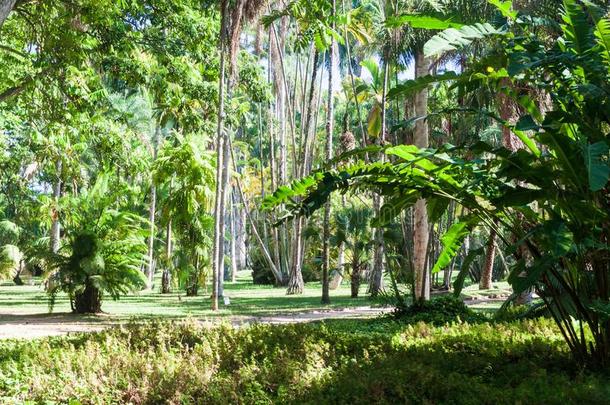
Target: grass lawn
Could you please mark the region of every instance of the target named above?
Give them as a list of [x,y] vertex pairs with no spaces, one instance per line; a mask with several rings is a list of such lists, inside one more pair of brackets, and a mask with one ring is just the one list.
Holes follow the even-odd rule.
[[[98,319],[102,321],[109,317],[116,321],[134,318],[143,319],[151,318],[172,319],[190,317],[200,318],[234,316],[265,316],[283,313],[375,305],[365,295],[366,286],[361,287],[361,298],[351,299],[349,283],[345,281],[337,290],[331,291],[331,305],[321,305],[321,284],[317,282],[307,283],[302,295],[286,296],[286,289],[252,284],[249,271],[242,271],[236,283],[225,283],[225,295],[230,298],[230,305],[226,306],[221,302],[219,311],[213,313],[210,309],[210,291],[202,288],[198,297],[186,297],[184,291],[177,291],[170,294],[160,294],[157,288],[130,294],[115,301],[108,297],[101,306],[107,317],[82,317],[89,319]],[[17,286],[10,284],[0,285],[0,322],[21,317],[45,314],[49,312],[48,297],[42,286],[36,282],[32,285]],[[70,305],[66,294],[60,294],[57,298],[53,313],[70,313]],[[161,283],[157,279],[156,286]]]

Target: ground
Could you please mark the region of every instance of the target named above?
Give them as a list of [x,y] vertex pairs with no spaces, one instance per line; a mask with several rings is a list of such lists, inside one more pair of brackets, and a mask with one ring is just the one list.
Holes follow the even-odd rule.
[[[351,299],[349,285],[346,281],[336,290],[331,291],[331,305],[322,305],[320,301],[321,283],[307,283],[303,295],[286,295],[285,288],[252,285],[249,271],[240,272],[237,282],[225,284],[225,292],[230,300],[230,305],[222,305],[217,313],[210,310],[209,291],[203,289],[198,297],[186,297],[182,291],[161,295],[156,288],[127,295],[116,301],[108,299],[103,302],[103,314],[92,316],[71,314],[67,295],[58,296],[53,311],[49,313],[48,298],[38,280],[32,280],[23,286],[5,284],[0,286],[0,338],[35,338],[44,336],[61,335],[72,332],[95,331],[132,320],[193,318],[201,322],[213,322],[224,319],[235,325],[254,322],[273,323],[289,323],[328,319],[354,318],[369,318],[392,309],[383,306],[383,300],[372,302],[366,297],[364,285],[361,291],[361,298]],[[479,292],[474,285],[465,289],[465,298],[468,304],[477,309],[497,309],[507,287],[504,283],[498,283],[496,288],[487,292]]]

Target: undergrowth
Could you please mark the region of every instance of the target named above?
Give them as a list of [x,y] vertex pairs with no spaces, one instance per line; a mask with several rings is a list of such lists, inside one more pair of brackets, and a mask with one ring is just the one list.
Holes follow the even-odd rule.
[[156,322],[120,327],[100,333],[29,341],[0,341],[0,403],[128,404],[303,403],[507,403],[607,403],[610,393],[609,376],[576,369],[554,324],[548,319],[514,321],[509,323],[467,323],[456,321],[439,326],[418,322],[407,324],[386,318],[366,321],[351,320],[277,326],[259,325],[236,329],[228,325],[206,328],[195,322],[178,323]]

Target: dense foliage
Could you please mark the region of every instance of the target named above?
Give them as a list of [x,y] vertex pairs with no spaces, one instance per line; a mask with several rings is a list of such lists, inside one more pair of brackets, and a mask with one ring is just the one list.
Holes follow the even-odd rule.
[[[389,163],[355,164],[316,174],[279,191],[267,200],[269,205],[289,204],[293,213],[306,215],[321,207],[332,191],[339,189],[371,189],[387,197],[378,219],[382,223],[423,198],[428,200],[428,216],[434,222],[448,209],[451,200],[468,209],[447,231],[442,239],[444,246],[432,271],[436,272],[450,265],[467,236],[479,223],[496,229],[500,223],[511,233],[504,239],[517,259],[508,278],[514,289],[513,300],[533,287],[547,305],[575,356],[582,361],[605,364],[610,361],[610,275],[609,244],[610,202],[607,183],[610,176],[608,96],[610,92],[610,62],[607,57],[610,41],[610,22],[602,16],[605,11],[592,4],[585,5],[566,0],[564,6],[562,36],[550,46],[535,34],[536,24],[515,14],[507,16],[511,31],[493,31],[503,49],[499,58],[474,65],[458,77],[454,75],[429,76],[421,79],[426,83],[454,78],[461,92],[467,93],[491,83],[521,108],[523,112],[515,124],[504,121],[524,147],[515,150],[505,147],[495,147],[483,141],[459,146],[446,145],[438,149],[420,149],[412,145],[395,146],[385,149]],[[422,85],[416,80],[393,89],[395,96],[408,94]],[[548,97],[552,103],[545,112],[532,98],[533,91]],[[430,41],[451,41],[445,37],[456,33],[447,30],[445,36],[435,37]],[[593,333],[593,342],[587,340],[584,324]],[[293,203],[295,196],[304,196],[302,203]],[[472,155],[468,160],[462,156],[465,149]]]
[[6,341],[1,343],[0,368],[0,394],[4,403],[19,403],[24,400],[103,404],[116,403],[152,404],[167,401],[177,403],[271,403],[385,403],[429,401],[435,403],[550,403],[567,402],[604,403],[610,394],[606,375],[582,373],[573,368],[561,337],[550,320],[538,320],[492,325],[449,324],[435,327],[420,323],[405,327],[391,322],[346,321],[326,324],[274,326],[257,325],[238,329],[223,327],[208,328],[191,324],[163,324],[133,325],[97,334],[30,342]]

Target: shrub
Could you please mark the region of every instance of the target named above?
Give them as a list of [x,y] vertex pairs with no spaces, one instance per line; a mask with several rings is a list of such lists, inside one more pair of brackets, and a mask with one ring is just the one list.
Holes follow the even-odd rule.
[[473,323],[478,323],[486,320],[485,316],[477,313],[464,304],[462,300],[451,295],[446,295],[431,299],[430,301],[419,301],[407,306],[397,306],[392,316],[399,321],[411,324],[421,322],[429,323],[437,326],[458,321]]
[[258,325],[237,329],[224,325],[208,329],[194,322],[178,323],[149,323],[116,328],[102,333],[31,341],[4,341],[0,343],[0,402],[9,404],[27,401],[54,403],[113,404],[204,403],[473,403],[551,403],[568,402],[605,403],[610,394],[606,375],[578,371],[571,360],[566,346],[552,321],[545,319],[493,324],[457,324],[435,327],[421,322],[409,325],[383,319],[361,323],[354,321],[273,326]]

